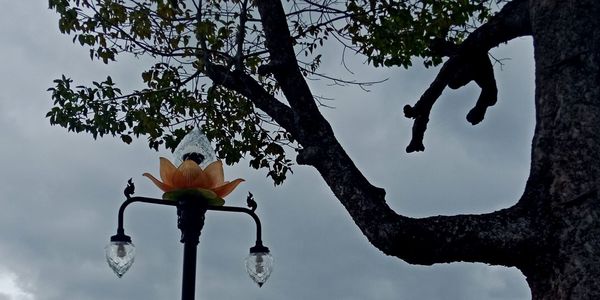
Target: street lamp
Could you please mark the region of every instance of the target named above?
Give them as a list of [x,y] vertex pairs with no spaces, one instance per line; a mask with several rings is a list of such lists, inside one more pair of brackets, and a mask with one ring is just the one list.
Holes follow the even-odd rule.
[[[199,199],[197,194],[184,194],[179,196],[174,200],[167,200],[143,197],[132,197],[135,189],[131,178],[124,192],[127,200],[122,203],[118,213],[118,223],[117,234],[110,238],[110,243],[105,247],[107,263],[119,278],[130,268],[134,261],[135,255],[135,248],[129,236],[125,234],[123,225],[124,211],[129,204],[136,202],[173,206],[177,208],[178,227],[181,231],[181,241],[184,245],[183,261],[182,300],[194,300],[195,290],[196,256],[200,233],[204,225],[206,211],[238,212],[247,214],[252,217],[256,225],[256,242],[245,261],[246,269],[251,278],[261,287],[269,277],[272,271],[273,259],[268,248],[263,245],[262,238],[261,221],[255,213],[256,204],[250,192],[247,199],[249,208],[217,205],[213,205]],[[206,166],[206,160],[214,160],[214,154],[206,137],[197,130],[192,130],[182,141],[175,151],[175,155],[182,160],[192,160],[202,166]]]

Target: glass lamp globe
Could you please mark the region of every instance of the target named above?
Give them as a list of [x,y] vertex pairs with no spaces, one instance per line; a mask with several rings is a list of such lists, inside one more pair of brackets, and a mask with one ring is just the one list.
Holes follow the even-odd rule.
[[105,253],[107,262],[109,266],[119,278],[129,270],[133,263],[135,258],[135,246],[131,242],[131,240],[114,240],[113,241],[111,237],[111,241],[105,248]]
[[249,256],[246,258],[245,263],[246,269],[249,275],[254,282],[260,287],[265,283],[271,274],[273,266],[273,258],[270,253],[267,247],[252,247]]
[[207,137],[197,128],[196,128],[187,133],[175,149],[173,154],[174,158],[174,164],[177,165],[181,164],[184,160],[191,159],[198,163],[203,169],[211,163],[216,161],[216,154]]

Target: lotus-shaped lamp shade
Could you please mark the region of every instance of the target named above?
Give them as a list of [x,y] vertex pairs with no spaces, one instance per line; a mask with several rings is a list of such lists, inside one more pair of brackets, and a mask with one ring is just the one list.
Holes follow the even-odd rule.
[[147,177],[158,187],[165,192],[162,198],[170,200],[176,200],[180,197],[200,197],[208,201],[209,205],[224,205],[223,198],[229,194],[244,180],[240,178],[230,181],[225,181],[222,162],[218,160],[211,163],[204,169],[192,160],[184,160],[177,168],[167,159],[161,156],[160,161],[160,180],[148,173],[144,173],[143,176]]

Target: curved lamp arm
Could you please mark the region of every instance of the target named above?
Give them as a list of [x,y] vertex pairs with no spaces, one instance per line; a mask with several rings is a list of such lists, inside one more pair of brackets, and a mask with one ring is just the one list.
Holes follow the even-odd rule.
[[240,212],[250,215],[256,223],[256,244],[250,248],[250,253],[245,261],[246,269],[253,280],[260,288],[270,276],[272,269],[273,259],[268,248],[262,244],[262,228],[260,220],[254,212],[256,204],[249,194],[248,204],[252,209],[241,207],[208,205],[204,202],[193,198],[182,199],[178,201],[141,197],[131,197],[133,190],[133,184],[130,179],[128,187],[125,192],[127,199],[121,205],[119,209],[117,234],[110,238],[111,243],[106,248],[106,255],[107,261],[112,270],[120,277],[130,268],[134,260],[134,248],[130,237],[125,234],[123,223],[125,210],[129,204],[136,202],[175,206],[178,213],[178,226],[182,232],[182,237],[181,241],[184,245],[182,291],[182,300],[193,300],[195,291],[196,251],[199,236],[204,224],[204,214],[207,210],[230,212]]
[[119,209],[118,216],[118,224],[117,233],[115,236],[111,237],[111,241],[115,240],[123,240],[123,238],[130,239],[124,232],[123,222],[125,209],[130,204],[136,202],[141,202],[146,203],[166,205],[173,206],[177,206],[179,203],[172,201],[152,198],[142,197],[128,197],[128,199],[122,203]]
[[206,209],[209,210],[217,211],[234,212],[240,212],[245,213],[251,216],[255,222],[256,226],[256,245],[258,246],[262,246],[262,228],[260,220],[253,210],[248,209],[243,207],[225,206],[207,206]]
[[[127,206],[132,203],[137,202],[174,206],[176,207],[180,205],[177,201],[143,197],[130,197],[120,205],[118,216],[118,223],[117,234],[111,238],[111,241],[119,241],[130,240],[130,238],[125,234],[123,225],[124,213]],[[262,228],[260,220],[253,210],[244,207],[224,206],[216,206],[208,205],[204,208],[208,210],[230,212],[240,212],[245,213],[251,216],[255,222],[256,226],[256,247],[261,249],[266,248],[262,244]]]

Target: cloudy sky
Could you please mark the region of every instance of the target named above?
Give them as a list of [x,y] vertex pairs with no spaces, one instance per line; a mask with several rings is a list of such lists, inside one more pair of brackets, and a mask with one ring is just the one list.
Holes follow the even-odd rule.
[[[107,66],[89,61],[87,50],[71,44],[70,37],[58,34],[56,17],[47,7],[47,0],[30,1],[3,1],[0,13],[0,160],[3,167],[0,175],[0,300],[40,300],[177,299],[180,294],[182,249],[173,208],[139,204],[128,208],[125,227],[137,248],[135,265],[119,280],[105,264],[103,248],[115,231],[118,206],[124,200],[122,192],[128,178],[133,177],[139,195],[160,197],[159,191],[140,175],[144,172],[158,173],[158,157],[171,154],[149,150],[142,139],[128,146],[111,137],[95,141],[89,136],[70,133],[61,128],[51,127],[44,116],[52,103],[47,89],[55,78],[65,74],[85,83],[111,75],[115,80],[133,84],[139,77],[140,63],[124,61]],[[523,191],[529,167],[529,155],[533,126],[533,68],[531,39],[521,39],[493,51],[496,58],[509,58],[502,68],[496,66],[500,100],[481,125],[473,127],[465,121],[465,115],[478,96],[478,89],[472,85],[457,91],[446,91],[433,111],[425,140],[426,152],[408,155],[403,151],[409,140],[411,122],[402,116],[402,107],[416,100],[437,73],[417,66],[409,71],[401,69],[373,70],[363,67],[359,58],[352,67],[362,80],[390,79],[366,93],[357,88],[330,87],[325,82],[311,81],[315,93],[336,99],[329,103],[336,109],[324,109],[342,143],[358,165],[373,183],[386,189],[390,205],[400,213],[413,217],[488,212],[513,205]],[[244,163],[226,168],[226,177],[248,179],[228,199],[228,204],[243,206],[248,190],[255,194],[264,228],[264,241],[275,257],[275,269],[269,281],[260,289],[248,278],[242,263],[253,243],[254,226],[248,216],[209,212],[199,245],[197,299],[376,299],[530,299],[524,276],[516,269],[464,263],[443,264],[430,267],[410,265],[396,258],[387,257],[369,244],[315,171],[306,167],[297,167],[292,177],[281,187],[274,187],[264,174],[250,169]],[[338,57],[330,56],[322,68],[329,74],[344,73]]]

